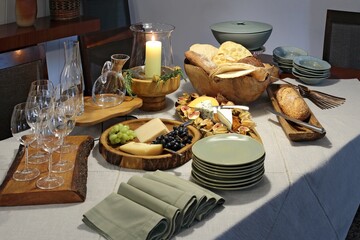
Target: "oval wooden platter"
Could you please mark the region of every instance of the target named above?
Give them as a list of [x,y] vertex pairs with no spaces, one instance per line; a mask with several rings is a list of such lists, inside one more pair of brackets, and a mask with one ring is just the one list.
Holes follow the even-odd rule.
[[[309,129],[288,121],[281,117],[277,117],[279,121],[279,122],[288,138],[292,141],[311,141],[323,138],[325,135],[325,133],[318,133],[313,131]],[[271,101],[272,104],[275,110],[279,112],[283,112],[282,111],[276,99],[276,93],[282,84],[272,84],[267,88],[267,92]],[[311,110],[311,112],[310,116],[307,122],[318,127],[323,127],[315,116]]]
[[142,99],[136,97],[134,98],[127,96],[124,101],[120,104],[116,106],[112,107],[104,108],[98,106],[93,102],[91,97],[87,96],[88,97],[84,97],[84,113],[76,118],[76,126],[89,126],[94,125],[115,117],[124,116],[129,113],[130,113],[136,109],[141,107],[143,103]]
[[[135,169],[140,169],[152,171],[159,170],[164,170],[174,168],[180,166],[189,161],[192,157],[192,153],[191,148],[194,143],[201,138],[201,134],[196,128],[192,126],[188,126],[189,133],[193,136],[191,144],[188,144],[183,148],[177,151],[180,155],[169,153],[164,152],[164,154],[152,156],[145,156],[135,155],[129,154],[118,149],[118,146],[109,145],[108,136],[111,127],[104,131],[100,137],[99,146],[99,150],[100,152],[107,162],[121,167]],[[139,119],[124,121],[120,123],[124,125],[128,125],[130,129],[134,130],[152,119],[150,118],[143,118]],[[173,120],[165,119],[161,119],[170,131],[172,130],[174,126],[182,125],[182,122]]]

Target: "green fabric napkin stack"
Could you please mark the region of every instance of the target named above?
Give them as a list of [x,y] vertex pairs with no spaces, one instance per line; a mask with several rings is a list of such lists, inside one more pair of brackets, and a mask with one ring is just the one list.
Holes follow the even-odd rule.
[[215,207],[224,203],[224,199],[220,196],[189,181],[183,179],[171,174],[160,171],[151,173],[147,173],[142,177],[138,176],[134,176],[126,183],[121,183],[117,193],[112,193],[98,204],[83,215],[83,222],[103,236],[107,239],[169,239],[183,228],[190,227],[194,222],[203,220]]

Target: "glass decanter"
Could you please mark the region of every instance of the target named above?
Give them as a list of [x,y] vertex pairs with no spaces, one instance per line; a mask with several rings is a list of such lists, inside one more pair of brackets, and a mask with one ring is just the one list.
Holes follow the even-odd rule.
[[99,106],[104,108],[111,107],[121,104],[125,99],[126,91],[125,81],[123,76],[122,71],[124,64],[128,61],[130,57],[125,54],[115,54],[111,56],[111,61],[106,61],[103,67],[101,76],[94,82],[92,90],[92,98],[95,104]]
[[79,91],[79,95],[77,103],[77,111],[78,111],[77,115],[81,115],[84,111],[84,82],[79,49],[79,42],[72,40],[68,40],[64,42],[65,58],[65,64],[63,70],[61,74],[60,82],[62,87],[61,92],[65,92],[69,89],[76,85]]

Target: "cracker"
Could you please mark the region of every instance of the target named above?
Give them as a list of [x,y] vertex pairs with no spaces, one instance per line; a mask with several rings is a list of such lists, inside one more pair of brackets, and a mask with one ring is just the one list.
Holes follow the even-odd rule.
[[222,43],[219,48],[216,55],[212,58],[212,61],[216,63],[218,65],[225,63],[234,63],[246,57],[253,56],[251,52],[246,48],[240,44],[231,41],[227,41],[223,43]]

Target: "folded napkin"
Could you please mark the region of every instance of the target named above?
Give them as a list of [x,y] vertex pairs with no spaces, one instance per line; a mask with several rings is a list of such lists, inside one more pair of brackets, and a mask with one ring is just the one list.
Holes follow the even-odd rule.
[[172,174],[167,173],[158,170],[152,174],[148,174],[148,173],[144,175],[145,178],[149,178],[155,180],[185,191],[192,193],[196,196],[198,203],[196,212],[194,217],[200,222],[207,214],[211,212],[212,209],[218,205],[222,205],[224,203],[224,199],[220,196],[194,183],[178,177]]
[[134,176],[129,179],[128,184],[145,192],[159,199],[176,207],[180,210],[181,226],[187,226],[191,221],[196,211],[197,201],[195,195],[156,181],[138,176]]
[[168,225],[168,221],[165,217],[146,208],[118,194],[112,193],[93,208],[84,214],[83,222],[91,228],[107,239],[162,239],[162,237],[166,231]]
[[189,227],[196,220],[200,221],[215,207],[224,203],[224,199],[220,196],[191,182],[180,178],[174,175],[160,171],[150,173],[146,173],[143,177],[137,176],[131,177],[127,183],[121,183],[117,193],[112,193],[94,207],[84,214],[83,219],[84,223],[107,239],[169,239],[175,234],[179,232],[182,227]]
[[155,212],[163,216],[169,220],[169,225],[166,232],[164,233],[163,238],[168,239],[177,231],[181,228],[181,218],[179,217],[180,213],[179,209],[148,194],[126,183],[121,183],[117,193]]

